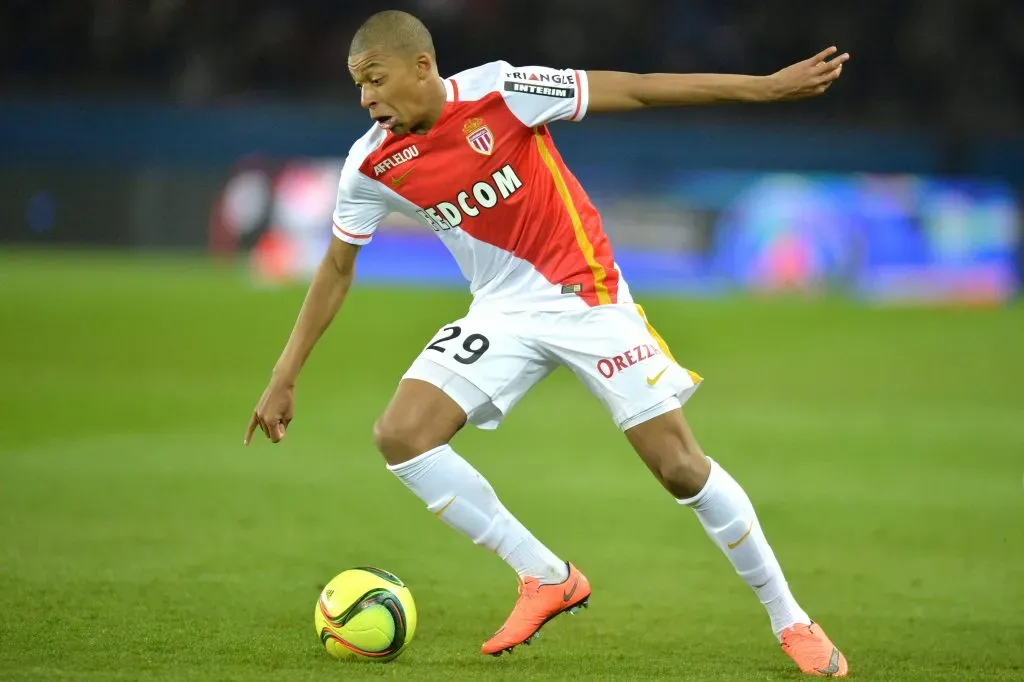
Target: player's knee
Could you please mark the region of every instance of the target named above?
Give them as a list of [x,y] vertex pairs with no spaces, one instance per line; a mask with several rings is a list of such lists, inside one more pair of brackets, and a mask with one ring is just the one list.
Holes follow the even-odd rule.
[[403,418],[388,411],[375,422],[373,432],[374,441],[377,448],[389,464],[398,464],[409,460],[442,444],[447,441],[441,439],[438,443],[438,437],[434,435],[415,420]]
[[386,412],[374,423],[373,434],[374,442],[378,450],[390,464],[397,464],[417,456],[412,451],[416,449],[416,434],[415,429],[409,422],[404,423],[398,419],[393,418]]

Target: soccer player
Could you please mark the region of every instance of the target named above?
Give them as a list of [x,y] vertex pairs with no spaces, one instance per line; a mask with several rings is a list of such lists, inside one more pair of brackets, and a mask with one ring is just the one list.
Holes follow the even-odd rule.
[[557,120],[579,121],[591,113],[725,102],[772,102],[820,95],[839,77],[848,55],[833,48],[767,76],[704,74],[640,74],[489,63],[443,79],[439,74],[430,32],[418,19],[400,11],[375,13],[356,31],[347,64],[374,124],[351,148],[341,171],[331,244],[313,279],[293,329],[247,427],[246,445],[257,427],[274,443],[282,439],[293,417],[293,395],[299,370],[348,295],[359,250],[371,243],[376,227],[389,212],[404,213],[433,231],[450,250],[468,281],[474,299],[464,317],[440,328],[402,378],[373,433],[388,468],[439,518],[473,541],[500,555],[519,575],[519,597],[503,626],[482,646],[482,653],[498,655],[532,639],[550,618],[586,605],[592,589],[586,577],[532,534],[500,501],[493,487],[448,444],[465,424],[494,429],[524,395],[557,366],[567,366],[600,401],[655,477],[680,504],[692,509],[707,533],[764,605],[777,641],[803,672],[821,676],[846,676],[847,660],[795,600],[745,491],[718,462],[704,455],[681,410],[703,379],[680,365],[632,298],[594,206],[555,148],[548,126]]

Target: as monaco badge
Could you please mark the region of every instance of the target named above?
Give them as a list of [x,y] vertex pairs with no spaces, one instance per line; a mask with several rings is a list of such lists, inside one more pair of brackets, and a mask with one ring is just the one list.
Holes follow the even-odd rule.
[[470,147],[475,151],[481,154],[488,156],[492,154],[494,146],[494,138],[489,128],[479,116],[468,120],[464,124],[463,130]]

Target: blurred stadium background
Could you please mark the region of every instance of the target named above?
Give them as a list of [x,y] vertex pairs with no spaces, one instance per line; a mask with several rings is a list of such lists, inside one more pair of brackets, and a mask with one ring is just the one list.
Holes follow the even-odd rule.
[[[296,427],[279,448],[236,446],[328,238],[338,170],[349,145],[369,125],[345,68],[349,39],[361,20],[377,9],[404,8],[422,17],[434,34],[443,75],[490,60],[594,69],[768,73],[835,43],[854,57],[826,96],[802,103],[648,112],[553,126],[555,142],[602,212],[625,273],[680,359],[709,378],[688,410],[699,436],[748,488],[799,597],[829,629],[864,679],[1024,679],[1024,595],[1021,510],[1024,463],[1024,319],[1019,302],[1024,260],[1024,3],[1003,0],[919,0],[847,3],[690,0],[396,0],[390,3],[326,0],[5,0],[0,9],[0,309],[6,426],[0,449],[0,679],[313,679],[338,673],[317,652],[310,616],[318,585],[348,565],[377,563],[407,579],[420,602],[422,631],[410,652],[386,672],[360,669],[359,674],[407,679],[478,678],[793,679],[785,659],[767,643],[760,610],[692,520],[670,505],[625,449],[598,406],[567,376],[555,375],[494,434],[461,433],[458,446],[492,479],[511,508],[588,571],[598,588],[589,618],[562,625],[515,668],[478,660],[479,641],[497,626],[514,596],[507,569],[441,527],[390,479],[372,450],[369,429],[405,367],[438,326],[462,314],[467,301],[457,268],[430,232],[391,218],[360,257],[357,290],[303,376]],[[539,466],[566,478],[539,485],[522,473]],[[636,585],[637,560],[664,580]]]

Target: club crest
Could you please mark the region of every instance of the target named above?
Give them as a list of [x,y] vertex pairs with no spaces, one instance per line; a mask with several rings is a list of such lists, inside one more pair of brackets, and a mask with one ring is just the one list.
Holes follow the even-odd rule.
[[463,129],[467,142],[473,150],[481,154],[488,156],[492,154],[495,144],[493,135],[490,129],[481,117],[477,117],[467,120],[464,124]]

